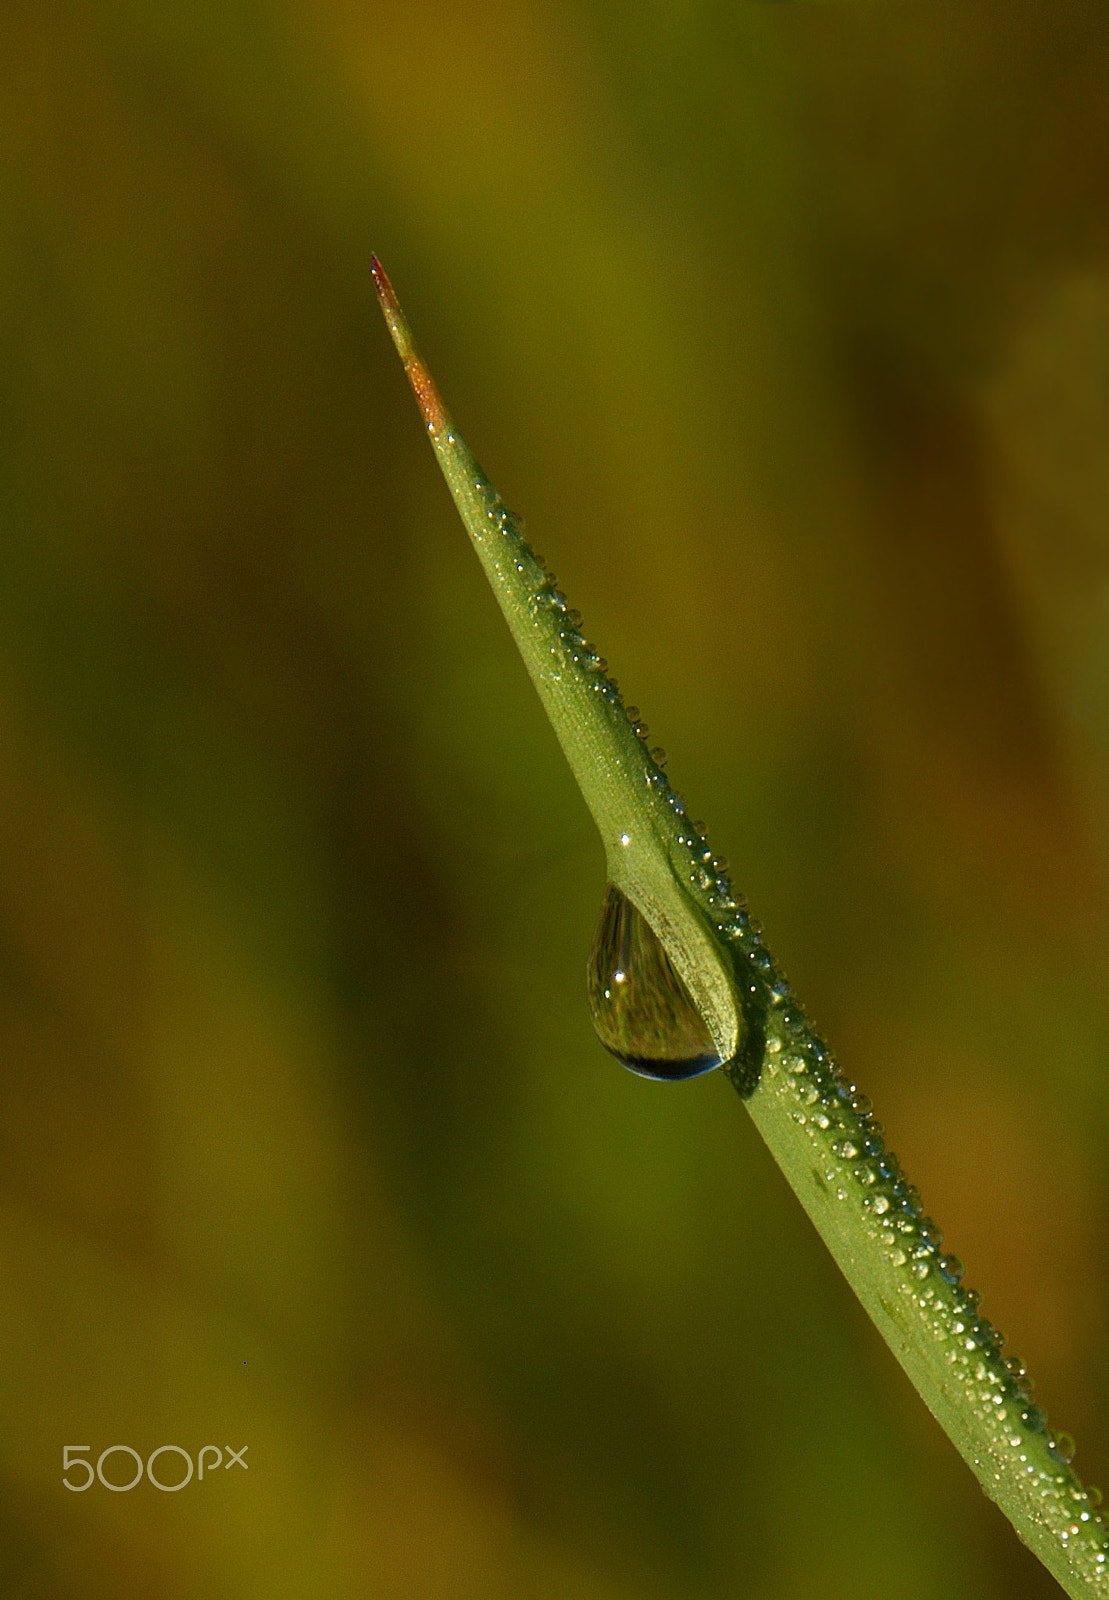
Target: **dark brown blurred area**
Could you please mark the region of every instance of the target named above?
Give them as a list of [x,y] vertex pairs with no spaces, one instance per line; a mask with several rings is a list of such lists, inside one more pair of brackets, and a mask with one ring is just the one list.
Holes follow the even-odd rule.
[[[896,6],[233,0],[8,0],[0,18],[0,1588],[12,1600],[624,1600],[1046,1597],[1059,1592],[980,1493],[853,1302],[724,1081],[650,1084],[621,1071],[590,1034],[583,971],[604,882],[601,850],[443,488],[374,301],[368,254],[384,259],[455,416],[650,725],[814,1017],[876,1105],[899,1155],[1093,1481],[1109,1479],[1106,1379],[1109,773],[1109,24],[1100,5]],[[240,1450],[248,1455],[172,1492],[63,1487],[62,1446]]]

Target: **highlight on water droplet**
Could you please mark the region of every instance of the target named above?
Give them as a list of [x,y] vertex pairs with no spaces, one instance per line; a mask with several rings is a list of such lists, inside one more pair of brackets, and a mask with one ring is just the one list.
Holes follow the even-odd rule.
[[662,945],[641,912],[611,883],[607,888],[587,967],[587,993],[594,1027],[603,1045],[635,1074],[655,1079],[676,1080],[703,1074],[723,1064],[710,1033]]
[[946,1281],[952,1284],[958,1284],[965,1273],[965,1267],[962,1261],[958,1256],[951,1254],[938,1256],[936,1263],[937,1270]]

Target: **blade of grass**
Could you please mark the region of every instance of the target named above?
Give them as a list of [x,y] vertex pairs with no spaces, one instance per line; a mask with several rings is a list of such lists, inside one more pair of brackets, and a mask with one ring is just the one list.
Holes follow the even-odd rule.
[[854,1290],[937,1420],[1017,1531],[1072,1597],[1109,1594],[1109,1534],[1097,1508],[1101,1495],[1084,1487],[1069,1465],[1074,1445],[1064,1434],[1052,1435],[1019,1360],[1002,1357],[1003,1338],[978,1311],[978,1296],[962,1287],[963,1264],[943,1251],[942,1235],[885,1145],[869,1100],[840,1069],[823,1039],[813,1030],[730,881],[631,721],[617,689],[568,606],[453,424],[417,351],[389,281],[375,256],[372,270],[382,308],[423,414],[443,475],[603,840],[610,879],[647,918],[705,1019],[729,1076],[790,1183]]

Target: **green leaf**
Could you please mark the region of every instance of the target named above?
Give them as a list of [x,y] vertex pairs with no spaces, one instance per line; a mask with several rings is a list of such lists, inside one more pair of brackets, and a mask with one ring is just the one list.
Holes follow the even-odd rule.
[[1020,1361],[1002,1356],[1003,1338],[978,1311],[978,1296],[962,1287],[962,1264],[943,1252],[943,1238],[884,1142],[869,1101],[840,1069],[824,1040],[815,1032],[761,939],[761,932],[642,738],[602,660],[581,633],[580,619],[553,583],[448,415],[414,343],[389,281],[375,256],[372,269],[383,311],[423,414],[444,477],[604,843],[610,881],[646,919],[701,1015],[726,1072],[805,1209],[863,1304],[933,1414],[1017,1531],[1072,1596],[1109,1593],[1109,1535],[1097,1507],[1101,1495],[1084,1487],[1069,1465],[1073,1442],[1049,1431]]

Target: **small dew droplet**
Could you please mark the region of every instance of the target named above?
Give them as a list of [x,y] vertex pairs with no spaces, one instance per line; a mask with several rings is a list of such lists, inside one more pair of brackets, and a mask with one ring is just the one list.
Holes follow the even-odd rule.
[[723,1064],[708,1029],[655,933],[639,910],[614,886],[608,885],[587,968],[587,993],[594,1026],[603,1045],[635,1074],[669,1081],[699,1075]]
[[950,1283],[954,1284],[959,1282],[965,1273],[965,1266],[958,1256],[950,1254],[939,1256],[936,1263],[937,1270],[944,1279]]

